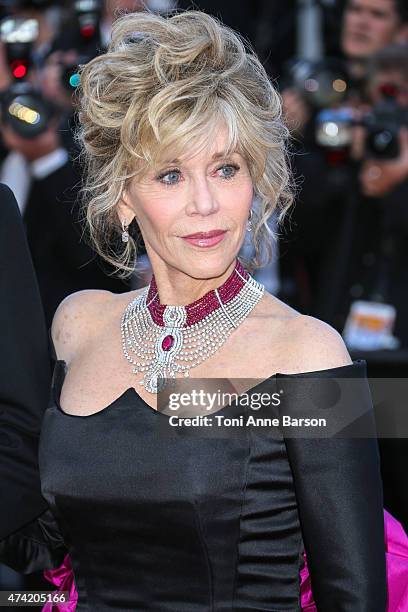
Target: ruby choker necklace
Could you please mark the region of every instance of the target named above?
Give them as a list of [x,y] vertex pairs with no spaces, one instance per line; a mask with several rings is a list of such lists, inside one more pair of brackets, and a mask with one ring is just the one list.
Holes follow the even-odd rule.
[[249,314],[262,297],[265,287],[251,276],[237,259],[233,272],[220,287],[211,290],[191,304],[178,306],[161,304],[154,275],[149,285],[125,309],[121,322],[122,347],[126,359],[131,363],[133,373],[144,372],[144,378],[139,382],[149,393],[157,393],[163,389],[169,380],[174,379],[178,373],[185,377],[189,376],[189,370],[197,366],[217,351],[224,343],[233,330],[237,328]]

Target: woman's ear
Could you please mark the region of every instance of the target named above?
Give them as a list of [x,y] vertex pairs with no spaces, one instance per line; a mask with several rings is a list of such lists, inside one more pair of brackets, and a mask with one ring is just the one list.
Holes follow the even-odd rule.
[[123,190],[121,197],[117,205],[117,211],[118,217],[122,225],[125,223],[128,227],[136,216],[130,202],[129,193],[125,190]]

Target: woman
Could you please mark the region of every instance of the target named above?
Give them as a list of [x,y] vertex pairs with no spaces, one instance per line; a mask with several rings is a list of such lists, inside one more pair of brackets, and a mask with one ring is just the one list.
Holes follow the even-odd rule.
[[[79,141],[83,144],[88,173],[85,211],[91,237],[99,253],[126,275],[135,265],[134,225],[140,228],[154,275],[149,286],[123,295],[91,290],[71,294],[58,307],[51,330],[56,359],[52,397],[42,424],[39,459],[43,494],[51,507],[25,530],[26,547],[18,532],[3,542],[2,559],[19,549],[21,566],[36,559],[36,569],[58,567],[68,550],[74,571],[79,610],[197,611],[222,610],[300,610],[299,575],[307,552],[314,596],[319,611],[382,612],[387,608],[382,493],[376,438],[344,438],[286,439],[279,429],[270,435],[243,427],[234,435],[219,436],[170,426],[169,412],[159,410],[158,400],[170,381],[234,379],[234,389],[250,377],[262,380],[249,393],[265,386],[284,395],[284,410],[298,415],[311,389],[315,404],[329,409],[332,378],[358,381],[353,398],[371,428],[373,421],[364,361],[352,362],[339,334],[325,323],[297,312],[266,292],[250,275],[237,257],[247,230],[252,232],[257,254],[263,241],[270,241],[266,222],[278,205],[282,218],[292,202],[286,152],[287,129],[282,125],[280,100],[258,59],[243,44],[238,36],[212,17],[195,10],[165,18],[147,13],[127,15],[115,22],[108,52],[83,66]],[[224,416],[237,415],[243,407],[229,403],[217,410]],[[255,193],[261,198],[262,216],[255,219],[250,207]],[[36,529],[36,545],[30,537],[30,529]],[[257,258],[247,268],[261,265]]]

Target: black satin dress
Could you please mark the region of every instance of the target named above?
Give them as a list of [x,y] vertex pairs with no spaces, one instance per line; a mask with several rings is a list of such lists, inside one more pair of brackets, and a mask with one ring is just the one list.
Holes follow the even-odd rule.
[[[192,427],[169,428],[167,415],[152,408],[132,389],[128,389],[110,405],[88,417],[64,414],[58,402],[66,371],[65,362],[58,360],[55,365],[51,398],[42,425],[39,457],[42,491],[50,507],[41,516],[0,543],[0,560],[25,573],[58,566],[66,552],[70,553],[78,596],[77,611],[188,612],[300,612],[300,573],[306,549],[314,596],[319,612],[386,612],[386,590],[382,490],[376,438],[286,438],[279,427],[269,434],[254,427],[239,427],[239,433],[209,436]],[[353,401],[365,408],[362,420],[374,422],[364,359],[338,368],[296,375],[275,374],[249,391],[272,393],[283,389],[282,412],[295,414],[311,401],[320,408],[333,404],[332,377],[358,379],[357,393],[353,392]],[[234,401],[216,414],[235,417],[251,410]]]

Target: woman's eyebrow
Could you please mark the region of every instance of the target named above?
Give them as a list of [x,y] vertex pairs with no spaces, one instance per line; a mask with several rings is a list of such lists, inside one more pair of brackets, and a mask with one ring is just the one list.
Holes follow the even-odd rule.
[[[214,153],[211,159],[211,161],[213,161],[217,159],[223,158],[227,156],[227,152],[221,151],[222,152],[218,152]],[[166,163],[177,163],[177,164],[181,163],[181,160],[177,158],[170,160]],[[235,153],[238,153],[238,151],[234,150],[230,152],[230,156],[231,155]]]

